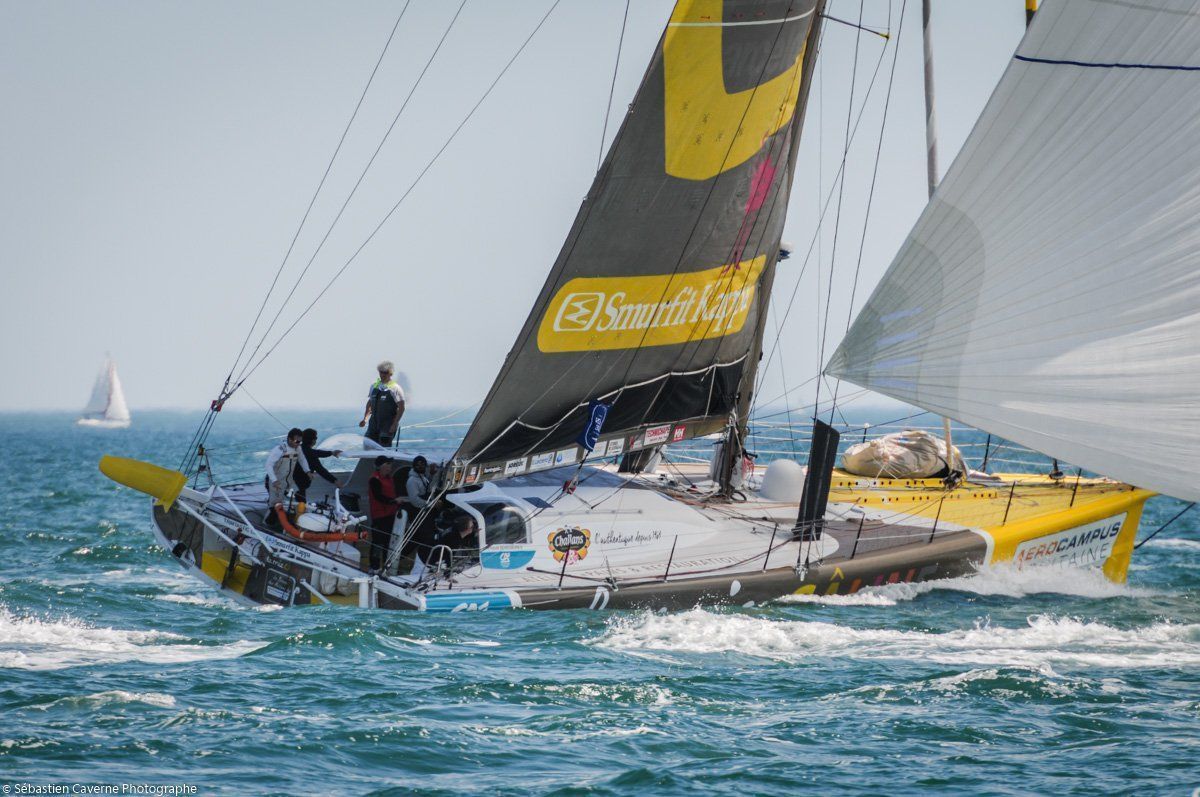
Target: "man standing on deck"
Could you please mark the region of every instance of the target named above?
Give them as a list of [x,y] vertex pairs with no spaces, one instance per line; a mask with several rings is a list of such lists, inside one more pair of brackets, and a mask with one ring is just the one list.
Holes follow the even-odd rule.
[[274,523],[274,508],[284,504],[287,490],[295,485],[295,475],[297,471],[306,473],[309,469],[301,456],[302,430],[293,427],[288,433],[285,441],[272,448],[268,455],[265,465],[265,485],[268,492],[268,523]]
[[391,544],[393,528],[400,502],[396,495],[396,490],[393,478],[393,462],[386,457],[380,456],[375,459],[376,469],[368,481],[368,488],[371,532],[369,558],[369,567],[372,572],[377,572],[386,564]]
[[371,385],[363,417],[358,426],[367,428],[365,436],[386,448],[391,446],[399,427],[400,422],[405,410],[405,396],[400,386],[393,378],[396,369],[391,361],[383,361],[377,367],[379,378]]

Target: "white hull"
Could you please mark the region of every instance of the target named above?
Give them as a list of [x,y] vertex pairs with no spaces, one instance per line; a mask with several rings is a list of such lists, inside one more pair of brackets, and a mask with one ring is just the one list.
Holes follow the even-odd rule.
[[128,428],[132,422],[128,419],[121,420],[113,419],[103,419],[81,418],[76,421],[77,426],[106,429],[119,429]]

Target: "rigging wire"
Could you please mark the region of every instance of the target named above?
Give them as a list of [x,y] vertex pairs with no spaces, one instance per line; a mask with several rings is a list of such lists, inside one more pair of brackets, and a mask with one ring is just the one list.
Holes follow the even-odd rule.
[[291,428],[272,413],[247,390],[244,390],[245,394],[267,415],[278,424],[286,431]]
[[611,112],[623,46],[623,41],[626,30],[631,0],[626,0],[624,14],[621,27],[612,77],[600,143],[597,164],[597,171],[601,169],[604,153],[604,148]]
[[342,145],[346,143],[346,137],[350,132],[350,128],[358,117],[358,113],[371,88],[371,84],[375,82],[375,76],[379,71],[379,67],[392,44],[392,39],[396,38],[396,32],[400,27],[400,23],[413,0],[405,0],[404,7],[400,9],[400,13],[387,38],[371,72],[354,108],[338,142],[331,155],[315,191],[308,201],[308,207],[304,209],[304,215],[302,216],[290,243],[279,264],[279,268],[275,270],[275,276],[262,301],[258,308],[258,313],[254,317],[254,321],[246,332],[246,336],[242,341],[242,345],[234,359],[233,364],[229,369],[229,375],[225,377],[225,385],[228,386],[233,377],[233,372],[237,370],[238,365],[242,360],[242,356],[246,351],[246,347],[249,343],[267,305],[283,270],[292,254],[292,250],[296,248],[296,241],[300,239],[300,234],[304,227],[321,191],[325,186],[325,182],[329,177],[329,173],[333,168],[333,164],[337,159],[338,154],[342,151]]
[[[831,258],[822,329],[819,346],[819,362],[823,364],[832,295],[832,289],[836,267],[836,259],[841,213],[846,181],[844,170],[839,187],[831,250]],[[844,165],[850,149],[851,118],[853,111],[853,103],[857,80],[860,47],[862,35],[860,30],[855,37],[854,59],[851,76],[851,83],[842,160]],[[866,0],[860,0],[860,7],[858,24],[861,28]],[[815,404],[819,404],[821,380],[817,381]]]
[[207,436],[221,407],[230,394],[230,384],[269,300],[304,228],[314,205],[323,188],[343,145],[395,36],[412,0],[406,0],[374,65],[352,113],[343,130],[336,147],[309,202],[252,323],[226,376],[220,397],[213,403],[187,446],[181,466],[185,471],[190,468],[195,459],[191,454]]
[[517,59],[524,51],[562,0],[555,0],[533,30],[514,53],[488,87],[435,154],[426,164],[395,203],[356,250],[351,255],[295,320],[284,330],[271,346],[238,381],[238,387],[255,372],[309,313],[380,231],[440,158],[489,96]]
[[304,278],[327,242],[389,138],[457,22],[468,0],[461,0],[460,4],[390,123],[388,127],[318,244],[273,317],[271,322],[263,333],[238,377],[238,384],[243,380],[245,371],[264,344]]
[[[844,151],[840,165],[833,177],[833,183],[827,193],[805,256],[793,286],[792,292],[780,323],[781,327],[785,326],[795,304],[799,288],[811,262],[814,251],[823,240],[824,222],[840,180],[843,176],[846,165],[848,151]],[[873,89],[886,52],[886,46],[880,52],[874,71],[858,113],[850,139],[853,144],[866,111],[868,101]],[[766,359],[766,363],[760,368],[760,375],[765,376],[777,349],[780,338],[776,338]],[[817,322],[818,337],[820,328],[820,315],[818,302]],[[820,276],[820,263],[822,256],[818,251],[818,281]],[[818,130],[819,141],[824,141],[820,130]],[[818,70],[818,75],[823,75],[823,67]],[[755,394],[762,386],[761,380]],[[823,91],[823,84],[819,84],[819,89]],[[823,93],[820,98],[823,104]]]
[[1170,519],[1161,525],[1153,532],[1134,545],[1135,550],[1139,548],[1173,523],[1184,514],[1195,506],[1197,502],[1191,502]]
[[[870,186],[863,221],[863,226],[849,300],[845,332],[849,333],[854,313],[854,303],[856,298],[870,217],[881,158],[882,148],[890,106],[906,9],[907,0],[902,0],[899,23],[897,27],[896,45],[893,49],[893,60],[889,76],[888,89],[885,97]],[[833,390],[833,403],[835,407],[841,380],[837,378]],[[823,356],[819,367],[824,368]]]

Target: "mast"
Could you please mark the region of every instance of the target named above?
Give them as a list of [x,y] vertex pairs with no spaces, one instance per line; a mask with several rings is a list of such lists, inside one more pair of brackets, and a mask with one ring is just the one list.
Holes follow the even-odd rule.
[[926,115],[927,179],[928,195],[931,199],[938,184],[938,169],[936,125],[934,98],[933,65],[932,44],[930,27],[931,9],[931,0],[922,0],[924,71],[924,92]]
[[[924,92],[926,115],[927,179],[928,197],[931,201],[938,184],[938,165],[934,87],[932,42],[930,25],[931,15],[931,0],[922,0],[924,71]],[[949,417],[943,416],[943,433],[945,444],[947,474],[952,476],[954,469],[954,462],[951,425]],[[1036,2],[1036,0],[1026,0],[1027,4]]]

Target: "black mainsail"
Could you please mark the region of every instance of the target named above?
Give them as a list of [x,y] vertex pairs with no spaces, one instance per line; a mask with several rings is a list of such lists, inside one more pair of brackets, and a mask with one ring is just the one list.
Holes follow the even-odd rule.
[[456,455],[450,487],[580,462],[587,452],[580,440],[597,403],[608,409],[599,438],[586,441],[601,457],[712,433],[731,421],[743,426],[753,384],[816,51],[823,0],[679,0],[628,113],[580,209],[568,237],[515,344]]

